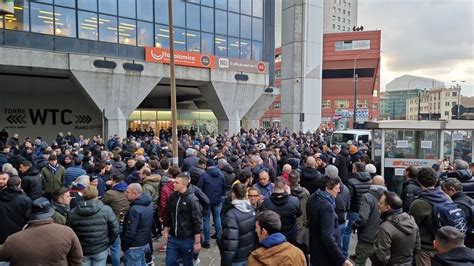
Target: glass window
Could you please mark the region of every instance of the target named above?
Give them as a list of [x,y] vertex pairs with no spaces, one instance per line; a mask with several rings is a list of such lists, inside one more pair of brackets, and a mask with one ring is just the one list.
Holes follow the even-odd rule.
[[113,15],[117,15],[117,0],[98,0],[99,2],[99,12]]
[[210,32],[214,32],[214,21],[213,16],[214,18],[213,10],[212,8],[202,7],[201,8],[201,30],[204,31]]
[[255,40],[262,41],[263,39],[263,21],[262,19],[252,18],[253,25],[252,34],[252,38]]
[[57,5],[59,5],[69,7],[75,8],[76,6],[76,1],[70,0],[55,0],[54,4]]
[[263,57],[262,55],[263,51],[263,47],[262,42],[258,42],[254,41],[252,43],[252,60],[261,61]]
[[153,21],[153,0],[138,0],[137,3],[137,18],[141,20],[152,21]]
[[252,24],[251,24],[252,22],[251,17],[247,16],[241,15],[241,21],[240,19],[241,25],[241,29],[240,36],[243,38],[250,39],[252,36],[251,28]]
[[117,43],[117,17],[115,17],[104,15],[99,15],[99,41]]
[[231,0],[229,1],[228,2],[228,10],[231,11],[239,13],[240,11],[240,0]]
[[215,28],[215,32],[218,34],[222,34],[227,35],[227,13],[228,12],[217,10],[215,12],[215,22],[216,20]]
[[98,29],[97,14],[95,13],[80,11],[78,11],[79,34],[79,38],[83,39],[94,40],[98,40]]
[[168,0],[155,0],[155,21],[162,24],[167,24],[169,23],[168,14]]
[[[131,18],[135,18],[136,16],[136,11],[135,0],[119,0],[119,16],[127,17]],[[144,0],[138,0],[139,2]]]
[[200,0],[186,0],[186,2],[190,3],[194,3],[199,4],[200,2]]
[[131,45],[136,45],[136,21],[134,20],[120,18],[119,21],[118,29],[119,41],[120,44]]
[[186,51],[186,42],[185,29],[177,28],[175,28],[174,41],[175,50]]
[[2,16],[0,16],[0,28],[3,28],[4,26],[4,17]]
[[215,0],[215,7],[220,9],[227,10],[227,0]]
[[138,46],[147,47],[153,47],[153,24],[151,23],[144,22],[138,21],[137,24],[137,44]]
[[244,59],[251,60],[251,42],[250,40],[246,40],[242,39],[240,42],[240,58]]
[[156,25],[155,28],[155,47],[165,48],[168,49],[169,47],[169,28],[168,26],[160,25]]
[[[29,6],[28,1],[15,0],[14,5],[14,14],[6,14],[5,17],[5,28],[13,30],[29,31]],[[0,26],[1,29],[4,26]],[[1,18],[0,19],[0,20],[4,21]]]
[[252,0],[241,0],[241,6],[240,4],[241,9],[241,13],[244,14],[248,15],[252,15]]
[[53,13],[53,6],[35,3],[31,3],[31,31],[34,32],[46,34],[53,34],[53,20],[54,22]]
[[186,22],[187,28],[191,29],[200,30],[200,7],[199,5],[191,4],[187,4],[187,18]]
[[53,4],[53,0],[36,0],[33,2],[42,3]]
[[[95,0],[78,0],[78,8],[81,9],[91,11],[97,11],[97,1]],[[64,0],[66,1],[68,0]]]
[[174,1],[173,4],[173,20],[174,26],[181,27],[185,28],[184,27],[186,26],[185,21],[185,10],[186,6],[184,1]]
[[239,37],[239,32],[240,28],[239,26],[240,24],[239,19],[239,15],[234,13],[230,13],[229,11],[228,16],[228,35],[230,36]]
[[55,10],[55,35],[70,37],[72,37],[76,38],[77,34],[76,33],[76,13],[75,9],[56,7]]
[[239,58],[240,56],[240,48],[239,39],[235,38],[229,38],[228,41],[228,57]]
[[215,55],[223,57],[227,57],[227,38],[226,36],[222,36],[216,35],[215,40]]
[[214,0],[201,0],[201,4],[207,6],[213,7],[214,5]]
[[201,51],[200,32],[187,30],[189,31],[186,32],[187,46],[187,51],[194,52],[201,52]]
[[263,0],[253,0],[253,16],[256,17],[263,18]]
[[202,33],[201,36],[201,52],[204,54],[214,54],[214,35],[212,34],[206,33]]

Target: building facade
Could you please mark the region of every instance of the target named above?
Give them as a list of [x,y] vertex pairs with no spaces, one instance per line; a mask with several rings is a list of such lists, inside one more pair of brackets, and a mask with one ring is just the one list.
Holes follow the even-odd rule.
[[357,22],[358,10],[358,0],[325,0],[324,3],[324,33],[342,32],[346,32],[353,31],[353,28],[358,26]]
[[[99,133],[124,135],[128,127],[151,128],[155,131],[170,126],[169,66],[166,60],[170,43],[167,0],[15,0],[13,13],[0,16],[0,54],[5,56],[0,57],[0,84],[10,84],[0,89],[7,98],[19,101],[1,102],[10,111],[0,114],[0,126],[27,135],[39,119],[44,117],[44,127],[39,130],[43,135],[54,136],[61,130],[59,122],[48,119],[62,113],[67,117],[62,125],[74,132],[88,136]],[[269,26],[273,32],[274,22],[266,17],[274,10],[274,2],[267,0],[191,0],[173,2],[174,34],[175,55],[177,68],[178,127],[194,127],[210,134],[209,128],[228,129],[236,133],[243,122],[248,123],[259,120],[250,111],[257,106],[263,106],[269,101],[260,99],[269,82],[268,69],[272,69],[274,42],[265,37]],[[64,111],[50,98],[56,96],[55,102],[69,102],[71,95],[88,104],[78,104]],[[24,119],[25,123],[11,123],[13,115]],[[247,75],[247,81],[235,80],[235,74]],[[36,100],[20,101],[28,94],[36,96]],[[155,60],[158,54],[165,55],[165,61]],[[211,122],[216,126],[207,126]]]
[[451,120],[453,114],[452,109],[459,103],[461,87],[454,87],[450,88],[436,88],[420,92],[420,96],[413,97],[406,99],[406,108],[407,120],[418,120],[418,111],[420,115],[420,119],[435,120],[435,119],[444,120]]

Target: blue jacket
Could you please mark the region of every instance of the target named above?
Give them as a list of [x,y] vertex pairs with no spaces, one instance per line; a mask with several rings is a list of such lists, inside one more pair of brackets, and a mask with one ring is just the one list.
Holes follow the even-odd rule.
[[152,202],[150,196],[147,194],[143,194],[136,199],[130,204],[130,208],[127,212],[124,219],[123,227],[123,231],[120,236],[121,238],[121,245],[122,251],[126,251],[132,247],[138,247],[143,246],[148,244],[150,240],[153,220],[153,207],[151,203]]
[[273,192],[274,188],[274,184],[269,182],[266,186],[261,185],[258,181],[253,187],[257,188],[259,191],[261,196],[263,196],[265,198],[269,198]]
[[211,207],[223,202],[223,196],[225,196],[225,190],[226,182],[223,174],[217,167],[213,167],[207,169],[201,176],[197,186],[204,192],[209,199]]
[[85,170],[80,166],[72,166],[68,168],[67,167],[65,174],[64,185],[65,187],[69,187],[76,178],[82,175],[86,175],[87,174]]

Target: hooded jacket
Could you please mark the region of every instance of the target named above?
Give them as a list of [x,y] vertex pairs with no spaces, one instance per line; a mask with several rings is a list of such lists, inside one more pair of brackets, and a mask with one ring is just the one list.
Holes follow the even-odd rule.
[[222,172],[224,176],[226,183],[226,191],[230,191],[231,189],[231,187],[236,178],[236,175],[234,169],[230,164],[225,164],[221,169]]
[[64,186],[65,171],[64,167],[58,164],[57,165],[57,170],[53,172],[48,163],[45,167],[43,167],[41,171],[41,175],[43,176],[45,183],[45,188],[44,188],[46,193],[53,193],[55,190]]
[[295,186],[291,186],[291,195],[297,198],[299,202],[302,215],[297,218],[297,226],[298,230],[301,230],[307,223],[307,217],[306,208],[308,200],[309,200],[310,194],[306,188],[302,187],[299,185]]
[[25,194],[20,190],[12,188],[5,188],[4,190],[0,189],[0,215],[1,219],[0,234],[0,245],[3,244],[7,237],[12,234],[22,230],[23,226],[27,223],[30,210],[31,210],[31,199]]
[[26,194],[28,196],[33,200],[34,200],[43,196],[43,188],[44,180],[42,176],[40,174],[38,170],[31,166],[27,173],[23,174],[20,174],[21,180],[21,187]]
[[375,243],[375,248],[376,252],[374,252],[371,259],[374,266],[379,265],[397,265],[412,266],[412,259],[414,251],[420,249],[420,239],[418,226],[412,217],[399,209],[398,211],[394,211],[384,220],[380,226],[376,242]]
[[123,222],[124,217],[126,213],[130,206],[130,204],[127,199],[124,192],[125,192],[127,188],[127,184],[124,182],[120,182],[116,184],[111,189],[107,191],[101,201],[106,205],[110,206],[115,214],[117,219],[119,223]]
[[433,244],[435,228],[434,228],[432,216],[433,208],[434,204],[442,203],[447,201],[451,201],[447,195],[439,188],[429,188],[421,190],[418,194],[418,198],[414,200],[409,209],[409,214],[413,216],[419,228],[420,232],[421,245],[423,250],[434,250]]
[[304,255],[302,251],[293,245],[286,241],[285,237],[280,233],[276,233],[270,235],[265,239],[261,242],[262,246],[251,253],[248,259],[248,266],[261,265],[280,265],[287,266],[294,265],[292,266],[306,265],[306,260]]
[[467,169],[463,169],[465,170],[458,170],[453,172],[449,172],[447,177],[452,177],[456,178],[460,181],[461,181],[463,188],[463,192],[464,192],[469,196],[474,199],[474,177],[472,173]]
[[84,255],[86,256],[98,254],[106,250],[111,245],[114,243],[119,233],[119,225],[115,215],[111,208],[105,205],[100,200],[88,200],[79,202],[75,208],[70,213],[68,219],[68,224],[75,232],[78,237],[82,247]]
[[143,193],[147,193],[151,196],[153,205],[155,208],[159,197],[159,191],[161,176],[157,175],[151,175],[153,176],[149,176],[142,180],[142,185]]
[[302,213],[299,202],[297,198],[288,194],[287,192],[279,193],[273,192],[270,197],[264,200],[261,206],[261,211],[268,210],[272,210],[280,215],[281,224],[281,228],[280,232],[285,235],[286,239],[291,243],[296,243],[296,239],[298,231],[297,225],[296,223],[297,217],[301,217]]
[[381,221],[380,216],[379,206],[378,204],[381,197],[386,189],[385,187],[376,185],[370,185],[369,192],[363,195],[361,205],[359,211],[359,218],[355,221],[354,225],[358,230],[358,240],[370,244],[374,243],[377,237],[378,229]]
[[210,205],[213,206],[217,205],[223,202],[223,196],[225,195],[226,183],[224,176],[220,170],[216,167],[212,167],[207,169],[205,173],[203,173],[201,177],[197,186],[206,194],[210,201]]
[[221,265],[232,265],[232,262],[237,262],[246,261],[254,247],[255,241],[256,241],[255,226],[256,215],[255,211],[251,206],[249,200],[233,200],[232,203],[233,207],[225,214],[222,225],[223,225],[222,234],[221,238],[218,242],[221,258]]
[[197,185],[199,182],[201,176],[205,171],[205,170],[197,166],[193,167],[191,167],[189,171],[191,179],[191,184],[193,185]]
[[474,250],[466,247],[458,247],[451,250],[445,253],[437,254],[431,259],[432,266],[470,266],[474,265]]
[[82,175],[86,175],[87,174],[85,170],[79,165],[74,165],[72,166],[67,168],[65,172],[64,185],[65,187],[69,187],[72,183],[72,182],[76,180],[76,178]]
[[321,174],[316,168],[311,168],[307,167],[302,170],[301,174],[300,185],[305,188],[307,189],[310,194],[314,193],[318,188],[319,184],[318,183],[322,175]]
[[335,211],[337,215],[339,224],[344,224],[346,221],[346,215],[350,208],[351,197],[350,196],[350,192],[346,185],[342,182],[340,185],[340,191],[336,197],[336,207]]
[[150,196],[142,193],[140,196],[130,203],[130,207],[125,216],[123,226],[123,230],[120,235],[121,239],[121,245],[122,251],[126,251],[132,247],[138,247],[143,246],[149,243],[151,234],[153,219],[153,209]]
[[351,198],[350,210],[356,213],[359,213],[359,210],[362,199],[362,195],[363,195],[368,192],[371,184],[371,177],[369,173],[367,172],[357,172],[353,174],[353,176],[349,179],[348,184],[348,188],[350,192]]
[[126,164],[124,162],[120,161],[115,161],[115,159],[112,163],[112,167],[110,171],[110,174],[113,175],[119,173],[124,173],[126,168]]
[[351,167],[349,153],[347,149],[341,149],[340,153],[336,155],[336,159],[334,165],[338,168],[339,172],[339,176],[345,185],[348,181],[349,180]]
[[170,227],[169,234],[179,239],[194,239],[194,236],[201,233],[202,221],[202,213],[200,209],[199,201],[195,195],[195,191],[189,189],[182,193],[175,192],[170,196],[164,219],[164,227]]
[[417,180],[415,179],[410,179],[405,182],[404,181],[403,188],[401,198],[403,202],[403,211],[408,212],[411,204],[415,199],[418,193],[422,190],[421,186]]

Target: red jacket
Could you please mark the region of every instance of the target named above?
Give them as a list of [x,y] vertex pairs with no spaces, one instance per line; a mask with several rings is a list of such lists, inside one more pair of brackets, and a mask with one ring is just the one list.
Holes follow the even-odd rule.
[[159,202],[160,206],[160,212],[159,212],[161,220],[165,220],[166,209],[168,205],[168,200],[170,196],[174,191],[174,185],[173,181],[170,180],[168,183],[164,184],[161,190]]

